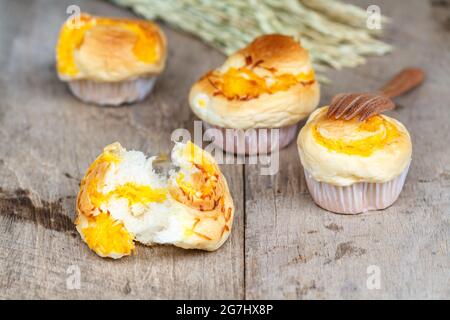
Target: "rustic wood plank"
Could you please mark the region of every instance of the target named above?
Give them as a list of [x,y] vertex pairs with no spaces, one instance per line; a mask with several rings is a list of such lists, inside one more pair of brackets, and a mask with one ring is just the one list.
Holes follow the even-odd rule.
[[[424,68],[427,73],[426,83],[415,92],[399,99],[400,108],[390,113],[405,124],[411,133],[413,141],[413,162],[405,187],[398,201],[390,208],[382,212],[375,212],[352,217],[331,214],[315,206],[306,188],[304,177],[295,144],[280,153],[281,170],[276,176],[259,176],[259,166],[245,166],[246,253],[246,298],[357,298],[450,298],[450,153],[448,145],[450,138],[449,122],[450,118],[448,79],[450,72],[450,30],[448,20],[450,5],[449,1],[416,1],[405,3],[395,1],[354,1],[366,8],[370,4],[380,4],[381,12],[392,17],[392,25],[386,34],[389,42],[395,44],[396,50],[388,56],[370,59],[370,63],[356,69],[331,72],[332,85],[322,87],[322,105],[326,104],[335,93],[339,92],[375,89],[402,67],[413,65]],[[372,265],[379,266],[381,274],[381,290],[369,290],[366,285],[367,268]]]
[[[395,205],[385,211],[352,217],[333,215],[315,206],[307,191],[295,144],[280,153],[280,172],[274,176],[259,176],[259,166],[245,165],[245,189],[242,183],[243,169],[241,165],[223,166],[237,207],[235,225],[229,241],[217,253],[187,251],[171,247],[137,248],[137,255],[117,261],[100,259],[87,249],[73,229],[75,198],[79,182],[89,164],[106,144],[119,139],[127,148],[135,148],[150,153],[170,151],[170,132],[179,127],[191,128],[194,117],[188,108],[186,98],[190,85],[200,74],[223,61],[222,56],[194,39],[165,28],[170,44],[168,69],[159,80],[154,94],[141,104],[114,109],[84,105],[71,96],[54,72],[54,48],[60,23],[66,18],[65,9],[70,4],[79,4],[84,11],[105,15],[132,16],[129,12],[100,1],[0,1],[0,207],[0,298],[318,298],[450,298],[449,222],[450,204],[450,156],[448,147],[450,110],[446,104],[450,97],[448,90],[450,32],[448,21],[450,6],[447,1],[409,1],[407,7],[391,1],[376,1],[383,12],[394,18],[386,38],[398,48],[388,57],[374,58],[364,67],[331,73],[332,85],[323,87],[322,103],[326,103],[335,92],[376,88],[391,74],[406,65],[419,65],[427,70],[428,82],[416,92],[400,99],[400,109],[390,112],[410,129],[414,145],[413,164],[403,192]],[[368,290],[366,285],[368,265],[378,265],[381,271],[381,290]],[[81,290],[67,290],[67,270],[73,264],[81,270]],[[374,1],[358,2],[366,7]],[[244,194],[246,198],[244,224]]]
[[[137,149],[152,154],[171,151],[170,133],[177,128],[191,128],[194,118],[187,105],[187,95],[191,84],[203,72],[219,63],[223,58],[220,54],[190,37],[165,29],[170,45],[168,67],[157,83],[154,94],[138,105],[116,108],[104,108],[83,104],[71,96],[64,84],[57,79],[54,67],[54,49],[60,25],[67,18],[66,9],[68,5],[77,4],[85,11],[96,14],[118,16],[132,16],[129,12],[102,1],[0,1],[0,135],[0,298],[131,298],[158,299],[187,298],[191,299],[214,298],[243,298],[243,209],[242,166],[224,166],[237,209],[233,233],[227,243],[217,252],[209,253],[162,246],[149,248],[138,246],[136,255],[115,261],[99,258],[84,245],[73,227],[75,200],[78,184],[89,164],[101,151],[104,146],[117,140],[129,149]],[[81,290],[69,290],[65,284],[72,271],[67,269],[73,264],[80,268]]]

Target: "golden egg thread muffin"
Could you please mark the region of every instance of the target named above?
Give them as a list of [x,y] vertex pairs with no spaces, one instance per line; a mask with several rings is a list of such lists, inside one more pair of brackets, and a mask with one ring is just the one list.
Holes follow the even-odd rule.
[[162,31],[156,24],[144,20],[98,17],[83,13],[78,20],[68,19],[61,28],[56,49],[57,72],[60,79],[68,83],[69,88],[74,95],[83,101],[103,105],[117,105],[136,102],[145,98],[153,89],[157,75],[161,73],[165,67],[166,53],[166,38]]
[[[229,139],[225,134],[225,140],[233,140],[220,146],[226,151],[239,154],[254,154],[285,147],[294,139],[298,128],[297,123],[309,115],[311,111],[317,107],[319,100],[320,92],[309,57],[308,53],[299,43],[291,37],[278,34],[259,36],[246,47],[229,56],[222,66],[207,73],[196,82],[190,90],[189,101],[192,110],[204,123],[207,128],[215,128],[221,130],[225,133],[225,129],[235,129],[230,132],[244,138],[245,148],[239,148],[232,134]],[[270,139],[273,129],[277,129],[279,134],[276,139]]]
[[327,116],[328,107],[321,107],[311,114],[306,124],[300,131],[297,142],[301,162],[304,168],[307,185],[313,199],[320,207],[336,213],[349,214],[355,214],[372,210],[384,209],[394,203],[398,197],[403,187],[411,161],[412,147],[410,136],[406,128],[398,121],[385,115],[377,114],[362,121],[356,118],[345,120]]
[[154,168],[155,157],[147,158],[142,152],[125,150],[118,142],[105,147],[104,151],[90,166],[81,183],[77,201],[77,210],[76,227],[82,238],[93,251],[101,257],[120,258],[131,254],[135,248],[135,241],[148,245],[159,244],[170,244],[187,249],[199,249],[211,251],[218,249],[227,239],[231,231],[234,214],[234,205],[226,181],[213,157],[189,141],[187,144],[177,143],[172,152],[172,162],[174,167],[167,176],[156,172]]

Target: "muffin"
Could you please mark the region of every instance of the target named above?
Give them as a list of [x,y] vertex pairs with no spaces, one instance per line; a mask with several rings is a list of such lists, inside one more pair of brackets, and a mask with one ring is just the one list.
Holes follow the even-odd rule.
[[156,24],[142,20],[96,17],[83,13],[77,23],[71,19],[67,20],[61,28],[56,50],[57,72],[60,80],[67,82],[72,93],[82,101],[102,105],[117,105],[136,102],[144,99],[151,91],[155,83],[157,75],[163,71],[166,58],[166,42],[164,34]]
[[135,248],[135,241],[148,245],[169,244],[188,249],[216,250],[226,241],[231,231],[234,213],[234,207],[227,183],[213,157],[189,141],[187,144],[177,143],[172,152],[172,168],[166,175],[155,171],[156,157],[147,158],[143,153],[136,151],[127,151],[118,142],[107,146],[102,153],[91,165],[81,183],[77,201],[77,217],[75,222],[77,230],[90,249],[100,256],[117,259],[132,253]]
[[394,203],[400,194],[406,178],[411,159],[412,147],[410,136],[406,128],[399,121],[384,115],[376,114],[362,121],[356,118],[349,120],[337,119],[327,116],[328,107],[321,107],[311,114],[306,124],[300,131],[297,142],[300,158],[304,169],[307,185],[311,195],[315,202],[321,207],[332,212],[344,214],[355,214],[373,210],[383,209]]
[[224,139],[214,139],[217,145],[228,152],[239,154],[254,154],[270,152],[287,146],[296,136],[299,121],[308,116],[313,109],[317,107],[319,100],[319,86],[316,80],[307,51],[296,41],[292,37],[276,34],[258,37],[244,49],[240,50],[229,57],[222,66],[207,73],[191,87],[189,98],[190,108],[204,123],[206,128],[216,128]]

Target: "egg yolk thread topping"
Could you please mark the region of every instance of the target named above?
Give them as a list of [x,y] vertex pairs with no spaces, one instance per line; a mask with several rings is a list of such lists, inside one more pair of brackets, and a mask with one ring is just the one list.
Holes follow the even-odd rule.
[[[366,157],[370,156],[374,152],[390,144],[395,143],[397,139],[401,134],[395,125],[380,116],[376,115],[369,118],[361,122],[355,119],[349,120],[324,120],[324,122],[315,123],[312,128],[313,137],[319,144],[325,147],[329,150],[350,155],[356,155]],[[320,129],[330,121],[332,121],[336,124],[337,122],[340,128],[349,125],[356,125],[357,132],[366,134],[364,138],[358,139],[353,139],[339,138],[335,139],[323,136]]]
[[121,222],[112,218],[109,213],[103,212],[95,216],[88,217],[89,226],[82,229],[82,233],[89,248],[103,256],[107,256],[113,254],[129,255],[135,248],[133,240],[134,239],[133,235],[129,233]]
[[145,63],[152,63],[156,62],[160,54],[160,49],[157,40],[158,36],[142,23],[138,21],[120,19],[93,17],[82,13],[76,27],[71,25],[73,22],[69,20],[63,25],[57,47],[57,68],[59,73],[70,76],[76,76],[79,72],[76,65],[74,55],[74,51],[80,48],[83,42],[86,32],[96,26],[106,26],[111,25],[120,27],[134,34],[138,38],[134,44],[133,49],[134,55],[141,61]]
[[127,199],[130,206],[136,204],[145,204],[154,202],[159,203],[164,202],[167,198],[167,189],[163,188],[156,189],[146,185],[140,185],[133,183],[128,183],[119,186],[107,194],[105,195],[105,199],[116,198],[123,198]]
[[104,185],[104,180],[99,178],[98,171],[107,171],[111,164],[116,164],[120,162],[120,158],[112,153],[106,151],[95,160],[88,170],[86,177],[82,182],[81,185],[87,184],[86,191],[94,210],[95,209],[101,210],[101,205],[106,203],[113,198],[123,198],[128,200],[129,206],[136,204],[145,204],[153,202],[162,203],[167,199],[167,188],[153,188],[147,185],[141,185],[130,182],[118,186],[114,189],[105,194],[99,191],[99,186]]
[[[127,231],[122,222],[113,219],[108,211],[104,212],[101,207],[102,204],[106,204],[111,198],[126,199],[129,207],[135,204],[146,204],[154,202],[163,203],[167,198],[167,189],[163,188],[152,188],[146,185],[139,185],[131,182],[118,186],[113,190],[105,194],[99,191],[99,187],[104,184],[104,179],[98,178],[101,172],[105,172],[110,169],[111,165],[117,164],[121,161],[121,157],[113,152],[106,150],[91,164],[86,175],[81,184],[80,190],[83,190],[82,186],[86,184],[86,194],[80,193],[78,200],[78,207],[81,208],[80,201],[86,197],[92,207],[88,212],[83,212],[83,214],[88,220],[88,226],[81,229],[86,242],[91,249],[100,254],[106,256],[112,253],[127,255],[131,253],[134,249],[134,236]],[[99,214],[91,214],[96,211]]]
[[[130,182],[119,185],[109,191],[102,191],[107,185],[105,178],[109,170],[115,170],[114,166],[122,161],[122,151],[120,145],[112,145],[104,149],[103,153],[92,163],[81,183],[77,207],[79,211],[76,224],[82,226],[80,231],[89,248],[102,256],[128,255],[135,249],[134,242],[134,235],[127,230],[122,220],[115,220],[105,205],[112,199],[126,199],[130,208],[135,204],[160,203],[167,200],[169,191],[173,199],[198,211],[191,212],[194,216],[192,225],[185,227],[184,233],[185,237],[194,236],[209,241],[214,241],[222,238],[223,234],[230,231],[230,222],[234,209],[225,205],[225,188],[223,179],[217,166],[201,149],[191,142],[188,142],[182,151],[181,156],[189,162],[196,170],[186,178],[182,172],[178,174],[173,185],[168,188],[155,188]],[[85,227],[83,221],[88,221]]]
[[129,182],[117,187],[113,190],[105,194],[98,191],[98,186],[101,182],[97,179],[92,179],[87,187],[88,192],[91,202],[95,208],[101,211],[101,205],[108,203],[110,199],[127,199],[129,207],[135,204],[162,203],[167,199],[167,189],[163,188],[152,188],[146,185],[140,185]]
[[[90,166],[85,176],[81,182],[80,187],[80,193],[77,200],[79,208],[85,207],[81,203],[88,203],[92,206],[89,211],[99,210],[104,198],[104,195],[98,191],[100,185],[103,185],[104,179],[99,178],[99,176],[102,176],[101,172],[106,172],[112,164],[118,164],[121,160],[120,156],[106,149]],[[84,189],[83,186],[86,185],[86,192],[83,192]]]
[[[277,69],[273,68],[262,67],[263,60],[259,60],[253,63],[251,55],[245,58],[246,66],[238,68],[229,68],[224,74],[216,70],[210,72],[205,76],[215,89],[214,96],[221,95],[225,96],[229,100],[240,100],[244,101],[256,98],[265,93],[272,94],[290,89],[293,86],[300,83],[306,85],[314,83],[315,79],[315,75],[313,69],[307,72],[303,72],[296,75],[291,74],[287,74],[274,75]],[[260,76],[253,70],[258,67],[270,72],[272,76]]]
[[[231,218],[232,212],[232,207],[226,208],[224,197],[224,187],[215,164],[206,157],[201,149],[191,142],[188,142],[184,151],[184,156],[199,171],[192,174],[189,182],[181,171],[176,178],[176,189],[171,188],[171,194],[174,199],[206,214],[206,216],[215,220],[221,219],[225,222],[222,228],[221,235],[225,232],[229,230],[228,222]],[[188,236],[194,234],[206,240],[212,240],[210,237],[196,230],[197,225],[201,219],[196,219],[192,227],[186,230],[185,234]]]
[[[218,170],[214,164],[208,159],[206,157],[201,149],[191,142],[187,142],[183,155],[198,171],[192,174],[189,182],[181,171],[176,178],[176,181],[178,188],[184,196],[181,202],[185,202],[191,206],[202,211],[213,211],[218,205],[219,200],[223,197],[223,189],[220,184]],[[179,198],[177,194],[175,198]]]

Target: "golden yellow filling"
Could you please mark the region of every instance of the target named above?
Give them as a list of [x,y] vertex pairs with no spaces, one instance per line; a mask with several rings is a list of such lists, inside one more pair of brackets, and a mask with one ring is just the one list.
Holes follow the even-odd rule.
[[184,152],[183,156],[190,162],[195,165],[200,166],[202,167],[205,172],[209,174],[213,174],[217,172],[215,164],[210,161],[205,155],[204,151],[199,147],[190,141],[188,141],[184,150]]
[[123,198],[128,200],[129,207],[135,204],[145,204],[153,202],[162,203],[167,199],[167,188],[152,188],[147,185],[139,185],[131,182],[118,186],[113,190],[105,194],[98,191],[99,185],[103,183],[96,178],[91,180],[87,187],[88,192],[91,203],[97,208],[100,208],[101,204],[106,204],[111,198]]
[[217,184],[217,180],[214,180],[213,176],[207,175],[203,175],[200,177],[194,177],[192,182],[186,181],[186,178],[182,172],[177,176],[176,180],[178,187],[183,190],[185,194],[189,194],[189,195],[198,197],[199,198],[205,197],[212,194]]
[[218,168],[216,166],[211,160],[206,157],[202,149],[201,149],[191,142],[188,142],[184,150],[182,156],[196,167],[198,171],[189,175],[187,178],[184,173],[180,172],[175,179],[176,183],[176,187],[170,189],[171,195],[177,200],[185,204],[203,211],[210,211],[223,204],[220,200],[223,196],[223,189],[220,185]]
[[312,130],[313,136],[317,142],[328,149],[339,153],[343,153],[351,155],[369,156],[375,151],[383,148],[389,144],[395,143],[399,136],[402,134],[393,123],[381,116],[377,115],[367,119],[361,123],[358,119],[346,120],[339,120],[322,117],[313,125]]
[[56,52],[57,58],[57,69],[59,73],[69,76],[76,76],[78,72],[74,57],[74,53],[82,45],[86,32],[98,26],[115,26],[120,27],[134,35],[136,40],[133,46],[133,52],[137,59],[145,63],[155,63],[159,57],[159,48],[156,34],[137,21],[105,18],[97,17],[92,17],[83,13],[80,18],[78,25],[74,26],[72,21],[67,21],[63,26],[61,30]]
[[203,151],[193,143],[189,141],[186,145],[183,156],[190,162],[194,164],[200,171],[198,175],[191,177],[192,182],[187,181],[183,173],[179,173],[176,180],[178,185],[185,193],[202,197],[212,194],[216,186],[217,182],[216,174],[217,174],[215,165],[205,157]]
[[[186,181],[184,174],[180,172],[176,179],[177,188],[182,191],[180,196],[179,191],[171,194],[177,200],[183,203],[201,211],[208,212],[209,217],[217,221],[221,214],[226,222],[231,216],[231,212],[232,208],[225,208],[224,189],[219,177],[220,172],[215,164],[207,157],[202,149],[189,141],[183,151],[183,157],[195,166],[199,171],[190,175],[189,181]],[[197,227],[202,223],[200,217],[193,222],[191,226],[184,228],[184,237],[196,236],[208,241],[219,236],[212,230],[206,231],[201,227]],[[220,235],[229,230],[228,226],[225,224]]]
[[[129,207],[135,204],[145,204],[155,202],[161,203],[167,199],[167,188],[153,188],[147,185],[141,185],[129,182],[116,187],[115,189],[105,193],[99,191],[104,184],[104,174],[113,164],[117,164],[121,161],[121,157],[117,154],[106,149],[93,163],[89,169],[90,175],[90,179],[84,180],[82,184],[87,183],[86,188],[90,203],[96,208],[100,209],[101,205],[106,203],[113,198],[120,198],[127,199]],[[89,224],[88,228],[83,228],[82,232],[87,243],[90,248],[100,254],[106,256],[112,253],[128,255],[134,249],[133,236],[125,228],[122,222],[113,219],[108,212],[101,211],[97,216],[91,216],[87,217]]]
[[[107,203],[112,198],[124,198],[128,200],[129,206],[140,203],[143,204],[154,202],[163,203],[167,198],[167,188],[153,188],[147,185],[140,185],[135,183],[129,182],[122,185],[118,186],[113,190],[106,193],[99,192],[99,187],[104,185],[103,179],[97,178],[101,175],[93,174],[86,187],[90,201],[95,208],[100,208],[101,204]],[[106,171],[111,164],[116,164],[121,161],[120,157],[111,152],[105,151],[92,163],[89,171],[96,170],[101,170]]]
[[272,94],[281,91],[287,90],[294,85],[303,82],[307,82],[314,81],[314,72],[312,69],[306,73],[301,73],[297,75],[287,74],[280,75],[269,78],[260,76],[250,69],[244,68],[231,68],[226,72],[217,77],[212,77],[211,80],[213,84],[223,95],[229,99],[247,99],[256,98],[264,93]]
[[104,256],[107,256],[111,254],[129,255],[134,248],[133,237],[125,228],[122,222],[115,220],[107,213],[100,213],[99,215],[88,218],[89,222],[89,226],[82,229],[83,235],[90,249]]
[[[100,174],[92,171],[97,171],[99,172],[107,170],[111,164],[116,164],[121,161],[120,157],[113,153],[112,152],[104,151],[91,165],[87,172],[92,172],[91,177],[88,181],[86,188],[90,201],[94,207],[99,208],[105,199],[105,195],[99,192],[99,187],[103,185],[103,179],[99,178]],[[82,183],[83,184],[87,183],[85,179]]]
[[144,204],[154,202],[160,203],[164,202],[167,198],[167,191],[165,188],[155,189],[149,186],[145,185],[140,185],[132,183],[127,183],[118,187],[104,196],[107,200],[112,197],[121,198],[127,199],[130,206],[136,204]]
[[71,76],[75,76],[78,72],[75,62],[73,54],[74,51],[79,48],[84,38],[84,33],[93,26],[93,21],[89,16],[83,15],[80,17],[79,26],[73,28],[69,21],[64,24],[61,30],[58,42],[56,51],[57,59],[57,69],[59,73]]

